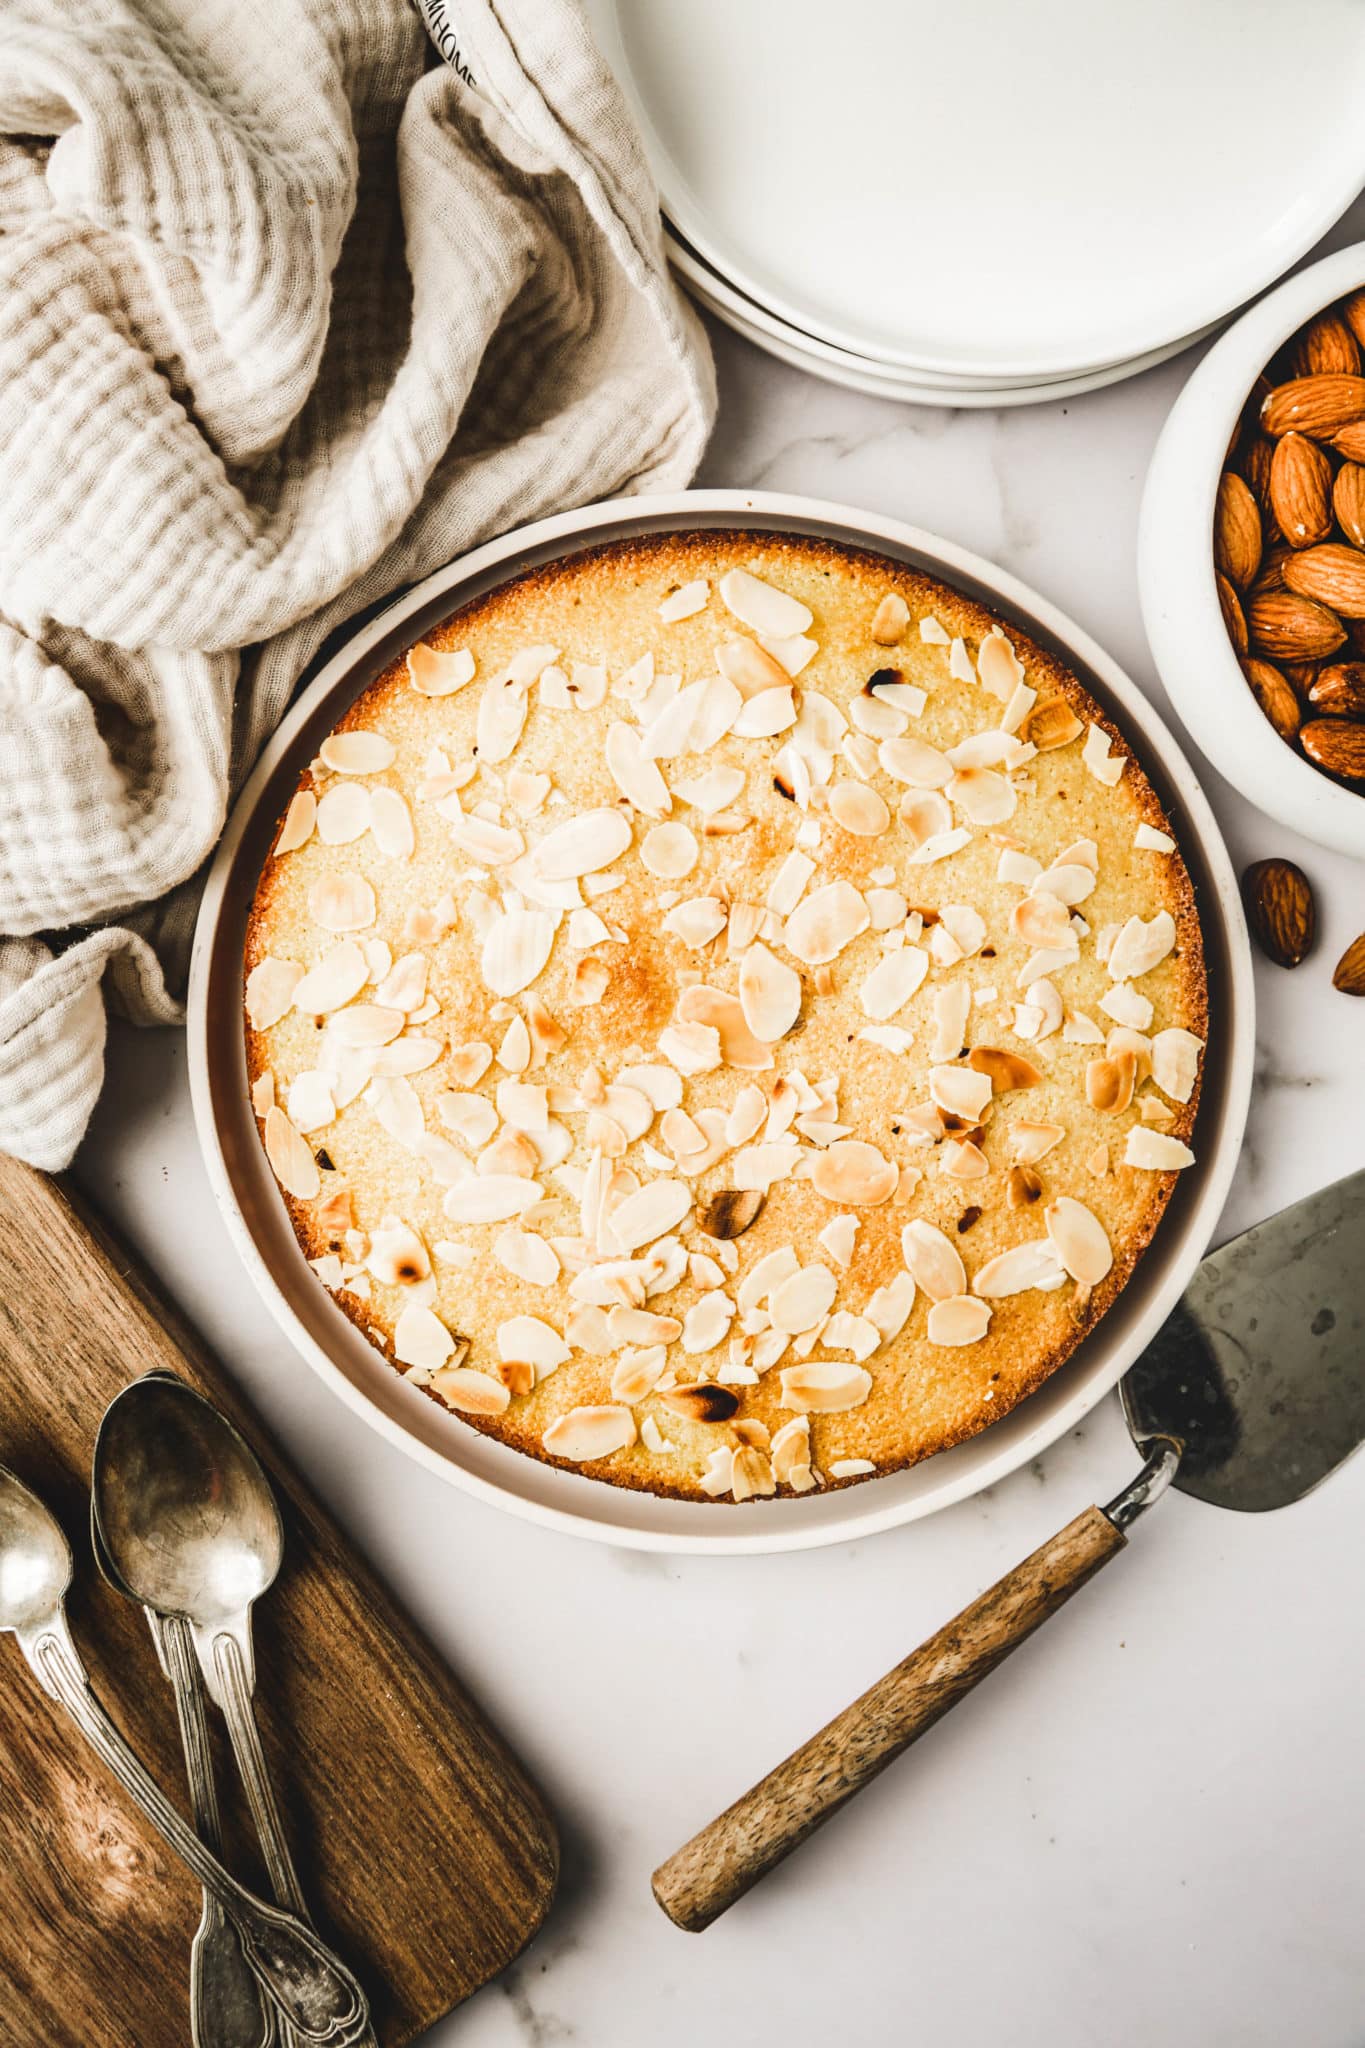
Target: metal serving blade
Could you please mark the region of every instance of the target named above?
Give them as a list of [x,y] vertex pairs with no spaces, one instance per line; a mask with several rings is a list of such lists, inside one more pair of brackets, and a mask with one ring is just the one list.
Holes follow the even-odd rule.
[[1360,1171],[1293,1205],[1221,1247],[1203,1261],[1173,1315],[1122,1381],[1121,1396],[1130,1432],[1140,1447],[1157,1436],[1173,1436],[1184,1445],[1174,1486],[1212,1504],[1242,1511],[1265,1511],[1297,1501],[1335,1470],[1365,1439],[1365,1171]]

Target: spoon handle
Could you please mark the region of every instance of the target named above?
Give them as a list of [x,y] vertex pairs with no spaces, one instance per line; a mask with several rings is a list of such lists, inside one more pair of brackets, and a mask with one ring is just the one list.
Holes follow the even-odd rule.
[[239,1884],[189,1827],[120,1733],[90,1688],[62,1616],[56,1616],[19,1640],[39,1682],[64,1706],[89,1743],[172,1850],[206,1889],[213,1893],[238,1928],[253,1972],[304,2041],[319,2048],[353,2048],[369,2028],[368,2009],[357,1982],[307,1927],[288,1914],[261,1901]]
[[254,1711],[252,1687],[241,1645],[234,1634],[223,1631],[212,1637],[212,1654],[216,1670],[218,1695],[221,1702],[230,1739],[276,1901],[305,1919],[309,1917],[261,1744]]
[[[212,1891],[204,1887],[202,1916],[191,1949],[191,2033],[193,2048],[269,2048],[275,2037],[274,2015],[251,1968],[238,1929]],[[192,1819],[201,1841],[216,1855],[221,1855],[221,1824],[213,1772],[203,1685],[185,1620],[178,1616],[161,1616],[148,1607],[147,1616],[162,1664],[172,1688],[185,1758]]]
[[[274,1899],[311,1924],[261,1743],[254,1708],[253,1668],[246,1631],[250,1625],[247,1617],[240,1635],[224,1629],[211,1638],[213,1689],[223,1711],[230,1740],[264,1858]],[[369,2028],[358,2037],[357,2048],[365,2048],[375,2040]],[[194,1645],[202,1654],[206,1643],[201,1635]]]

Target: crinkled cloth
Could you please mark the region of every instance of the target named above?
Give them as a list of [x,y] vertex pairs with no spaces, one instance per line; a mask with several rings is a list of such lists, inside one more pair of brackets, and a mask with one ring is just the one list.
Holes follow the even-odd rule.
[[460,58],[473,83],[442,63],[406,0],[8,0],[0,24],[0,1148],[52,1169],[71,1159],[103,1079],[106,990],[136,1020],[173,1023],[196,895],[193,879],[221,830],[229,797],[322,641],[339,622],[489,536],[546,512],[610,495],[685,485],[701,455],[715,402],[705,340],[666,277],[654,191],[637,139],[572,0],[460,0]]

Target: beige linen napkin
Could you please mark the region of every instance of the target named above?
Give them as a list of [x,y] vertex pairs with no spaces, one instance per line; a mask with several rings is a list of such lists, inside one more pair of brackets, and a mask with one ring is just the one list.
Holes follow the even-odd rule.
[[612,494],[682,486],[700,459],[714,404],[705,340],[666,277],[651,178],[618,95],[569,0],[440,0],[441,24],[458,14],[459,66],[441,64],[409,0],[9,0],[0,17],[0,1147],[50,1169],[70,1160],[101,1084],[105,986],[135,1019],[174,1022],[199,869],[221,829],[229,796],[327,633],[346,617],[489,536],[538,515]]

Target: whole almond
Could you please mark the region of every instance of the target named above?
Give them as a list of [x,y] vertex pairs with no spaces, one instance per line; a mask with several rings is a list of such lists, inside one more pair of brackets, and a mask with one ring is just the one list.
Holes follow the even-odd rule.
[[1304,375],[1342,374],[1357,375],[1361,366],[1360,352],[1356,338],[1342,314],[1330,307],[1311,321],[1301,334],[1295,354],[1296,368]]
[[1365,289],[1360,289],[1350,294],[1339,303],[1337,310],[1358,342],[1365,346]]
[[1292,378],[1274,387],[1262,402],[1259,421],[1264,431],[1276,438],[1292,430],[1326,441],[1353,422],[1365,421],[1365,377],[1336,374]]
[[1256,578],[1252,585],[1250,595],[1260,594],[1266,591],[1285,588],[1283,565],[1292,550],[1282,541],[1267,547],[1263,555],[1261,565]]
[[1365,466],[1348,462],[1343,464],[1336,476],[1332,493],[1332,505],[1337,523],[1350,542],[1356,547],[1365,549]]
[[1221,475],[1216,498],[1214,524],[1214,554],[1218,569],[1239,589],[1244,590],[1255,578],[1261,560],[1262,542],[1260,513],[1250,487],[1240,475],[1228,469]]
[[1299,730],[1301,719],[1299,701],[1293,689],[1280,670],[1270,663],[1252,658],[1244,661],[1242,665],[1249,685],[1263,713],[1285,742],[1293,742]]
[[1317,718],[1302,726],[1299,737],[1304,752],[1313,763],[1328,773],[1355,784],[1365,784],[1365,722],[1340,718]]
[[1239,657],[1246,656],[1249,647],[1247,621],[1237,592],[1230,580],[1220,572],[1216,572],[1216,584],[1218,599],[1225,626],[1235,651]]
[[1365,463],[1365,421],[1355,421],[1331,436],[1331,445],[1336,452],[1350,462]]
[[1302,870],[1288,860],[1273,858],[1252,864],[1243,872],[1242,893],[1252,935],[1271,962],[1287,968],[1297,966],[1311,949],[1316,931],[1316,909],[1311,885]]
[[1319,664],[1313,662],[1303,663],[1285,663],[1280,664],[1281,671],[1301,701],[1307,699],[1319,671]]
[[1337,964],[1332,976],[1333,986],[1339,991],[1351,996],[1365,997],[1365,931],[1349,944]]
[[1306,692],[1307,701],[1321,716],[1365,719],[1365,662],[1347,662],[1320,667]]
[[1290,431],[1276,444],[1270,471],[1270,499],[1280,529],[1291,548],[1303,548],[1326,540],[1332,529],[1332,463],[1326,452],[1304,434]]
[[[1287,588],[1249,598],[1245,623],[1258,653],[1273,659],[1294,661],[1326,659],[1341,646],[1347,634],[1338,617],[1322,605]],[[1293,560],[1302,559],[1294,556],[1285,566],[1286,578]]]
[[1262,510],[1266,510],[1270,505],[1269,488],[1271,465],[1277,443],[1264,435],[1256,434],[1248,441],[1242,457],[1242,470]]
[[1339,542],[1302,549],[1285,562],[1283,572],[1288,589],[1327,607],[1340,617],[1365,618],[1365,553]]

